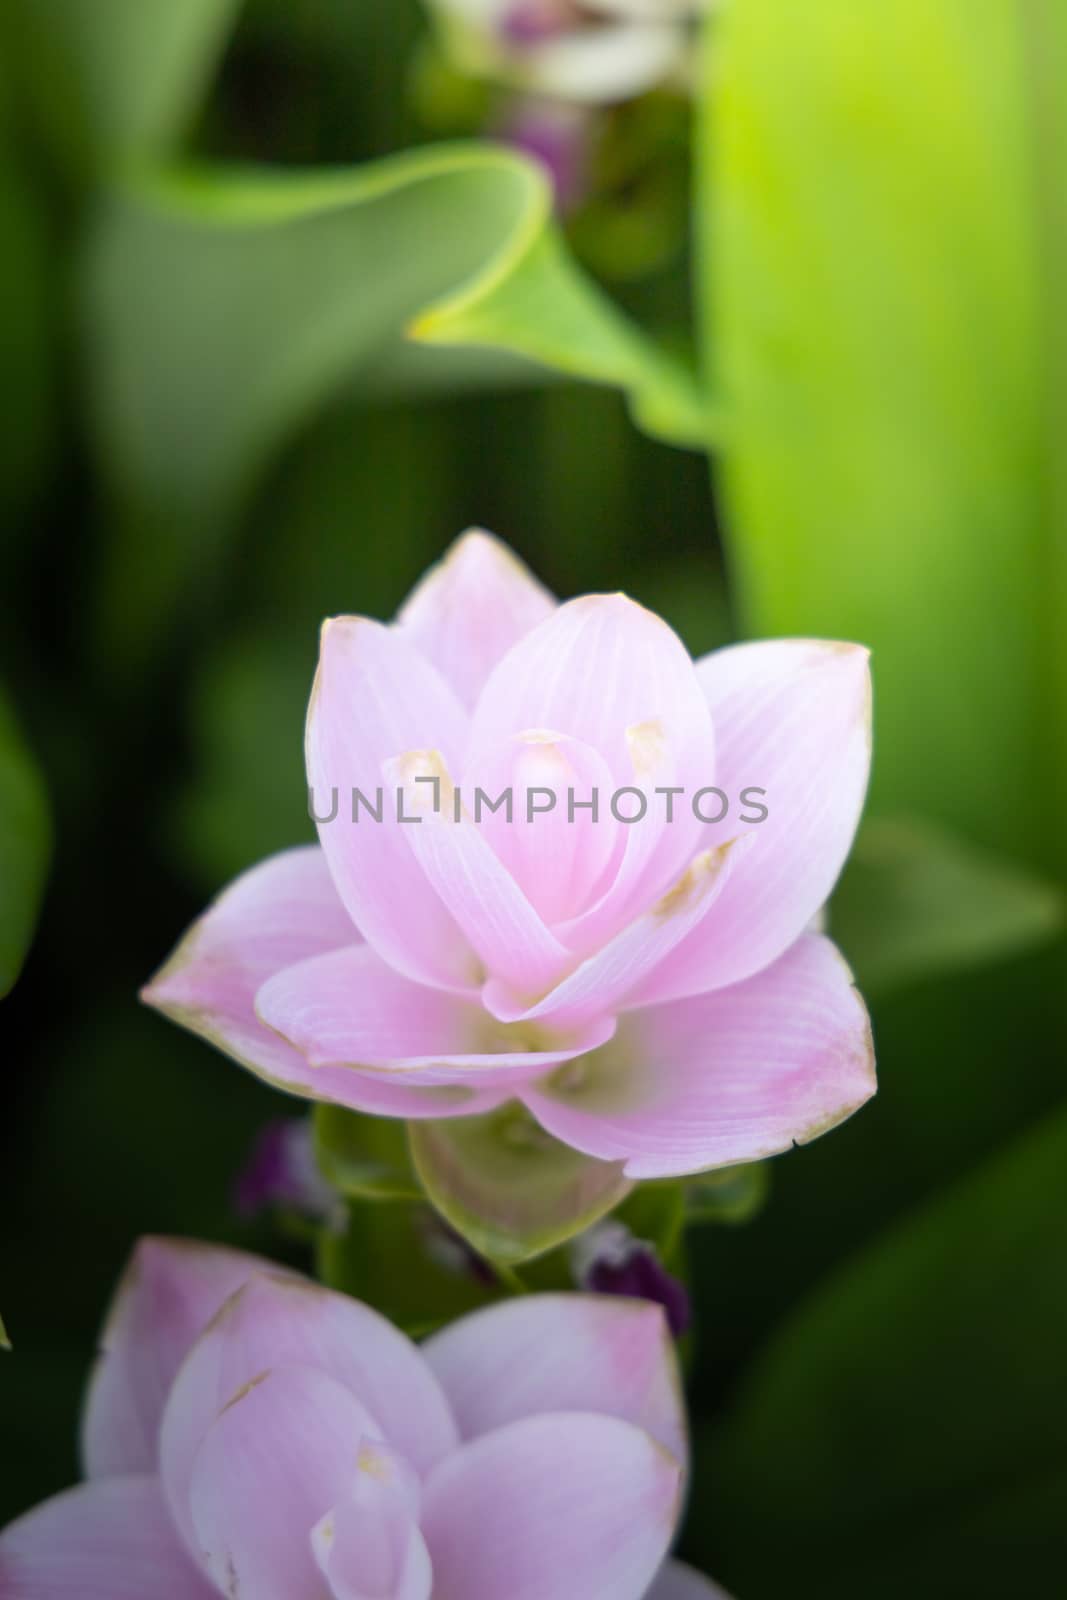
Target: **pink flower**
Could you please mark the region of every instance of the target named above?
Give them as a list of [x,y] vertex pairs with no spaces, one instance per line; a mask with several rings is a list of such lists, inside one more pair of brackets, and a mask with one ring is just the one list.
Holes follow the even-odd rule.
[[686,86],[695,53],[698,21],[712,0],[431,0],[444,46],[461,72],[495,80],[562,103],[610,105],[628,101],[661,85]]
[[[622,1164],[627,1179],[669,1177],[762,1158],[808,1140],[851,1115],[875,1090],[868,1016],[835,945],[811,929],[845,861],[862,807],[871,755],[868,652],[855,645],[789,639],[727,648],[694,663],[668,625],[623,595],[592,595],[559,606],[499,542],[471,532],[420,583],[392,625],[347,616],[326,622],[307,722],[307,775],[319,824],[320,846],[290,850],[246,873],[203,916],[144,993],[146,999],[274,1084],[306,1097],[404,1119],[464,1117],[518,1098],[548,1133],[593,1159]],[[513,820],[486,803],[511,793]]]
[[634,1301],[550,1294],[507,1302],[456,1324],[418,1349],[368,1307],[237,1252],[151,1238],[140,1243],[108,1319],[85,1413],[82,1446],[88,1482],[34,1509],[0,1536],[0,1594],[7,1600],[203,1600],[220,1593],[237,1600],[588,1600],[709,1600],[717,1591],[664,1559],[675,1530],[685,1469],[685,1427],[670,1340],[659,1308]]

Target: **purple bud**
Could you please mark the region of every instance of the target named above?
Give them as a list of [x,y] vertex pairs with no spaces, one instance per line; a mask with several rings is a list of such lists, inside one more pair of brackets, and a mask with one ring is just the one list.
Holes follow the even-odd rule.
[[261,1129],[247,1161],[238,1174],[234,1186],[234,1207],[242,1218],[251,1218],[274,1206],[288,1208],[336,1230],[344,1227],[344,1206],[340,1196],[323,1177],[315,1160],[312,1126],[309,1118],[274,1120]]
[[653,1244],[636,1238],[622,1223],[611,1221],[594,1226],[576,1240],[572,1254],[575,1278],[581,1288],[594,1292],[649,1300],[663,1307],[672,1333],[676,1339],[687,1331],[691,1320],[690,1300],[685,1284],[664,1269]]
[[573,23],[573,14],[566,0],[512,0],[498,26],[502,37],[509,45],[521,48],[538,44],[559,34]]
[[565,214],[581,203],[588,190],[588,172],[591,143],[592,120],[587,110],[546,101],[522,100],[512,105],[500,131],[505,141],[543,166],[551,179],[559,211]]

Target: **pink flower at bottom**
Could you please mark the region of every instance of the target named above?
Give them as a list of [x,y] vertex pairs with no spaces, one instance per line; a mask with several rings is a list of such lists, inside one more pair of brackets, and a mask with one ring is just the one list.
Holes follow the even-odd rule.
[[420,1350],[368,1307],[241,1253],[178,1241],[142,1240],[112,1308],[88,1397],[82,1434],[87,1483],[39,1506],[0,1534],[0,1595],[5,1600],[232,1600],[576,1600],[712,1600],[717,1590],[665,1557],[675,1532],[685,1475],[685,1425],[671,1343],[659,1308],[635,1301],[549,1294],[512,1301],[471,1316],[432,1338]]
[[204,914],[143,997],[277,1086],[304,1097],[407,1120],[467,1116],[518,1099],[549,1134],[594,1160],[621,1163],[626,1179],[672,1177],[763,1158],[813,1138],[853,1113],[875,1090],[869,1019],[845,963],[829,940],[811,930],[848,854],[863,803],[870,762],[870,683],[866,649],[805,639],[739,645],[694,662],[666,623],[622,595],[590,595],[559,605],[498,541],[471,532],[420,583],[391,626],[353,616],[327,621],[307,719],[306,762],[321,843],[283,853],[246,873]]

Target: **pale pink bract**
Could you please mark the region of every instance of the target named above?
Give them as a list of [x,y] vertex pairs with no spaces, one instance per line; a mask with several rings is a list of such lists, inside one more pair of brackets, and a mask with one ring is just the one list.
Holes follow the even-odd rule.
[[[855,645],[788,639],[729,647],[694,663],[668,625],[623,595],[593,595],[558,605],[498,540],[474,531],[424,577],[392,625],[346,616],[326,623],[307,725],[307,775],[321,818],[337,790],[337,817],[319,824],[320,846],[293,849],[248,871],[207,911],[144,993],[147,1000],[275,1084],[305,1097],[404,1119],[467,1116],[517,1098],[550,1134],[591,1158],[621,1163],[628,1179],[676,1176],[770,1156],[842,1122],[875,1091],[867,1013],[835,946],[812,928],[850,851],[871,763],[868,652]],[[700,821],[691,796],[714,785],[732,802],[723,822]],[[471,814],[476,788],[493,797],[511,786],[517,814]],[[766,820],[743,823],[737,801],[745,788],[765,790]],[[608,799],[622,789],[646,815],[633,824],[612,816]],[[552,813],[525,821],[524,802],[533,788],[557,797]],[[382,822],[350,800],[355,789],[372,802],[383,791]],[[566,801],[600,792],[598,819]],[[668,821],[664,789],[681,791]]]
[[715,1600],[718,1590],[666,1557],[678,1521],[685,1470],[685,1426],[671,1342],[658,1306],[579,1294],[535,1296],[495,1306],[453,1325],[419,1349],[370,1308],[244,1254],[182,1241],[149,1239],[139,1245],[108,1320],[85,1411],[83,1451],[87,1482],[31,1511],[0,1535],[0,1595],[5,1600],[298,1600],[587,1600]]

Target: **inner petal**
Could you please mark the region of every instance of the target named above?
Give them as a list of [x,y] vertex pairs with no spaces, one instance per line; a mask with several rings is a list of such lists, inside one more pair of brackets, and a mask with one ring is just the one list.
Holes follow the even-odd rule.
[[478,770],[471,771],[464,784],[464,802],[496,854],[549,926],[576,917],[595,899],[616,872],[626,840],[610,806],[615,788],[608,765],[598,752],[582,741],[547,729],[529,729],[518,734]]
[[365,1437],[359,1441],[353,1478],[346,1495],[315,1527],[311,1537],[314,1556],[335,1600],[430,1600],[432,1585],[431,1561],[418,1525],[421,1496],[420,1481],[404,1457],[379,1440]]

